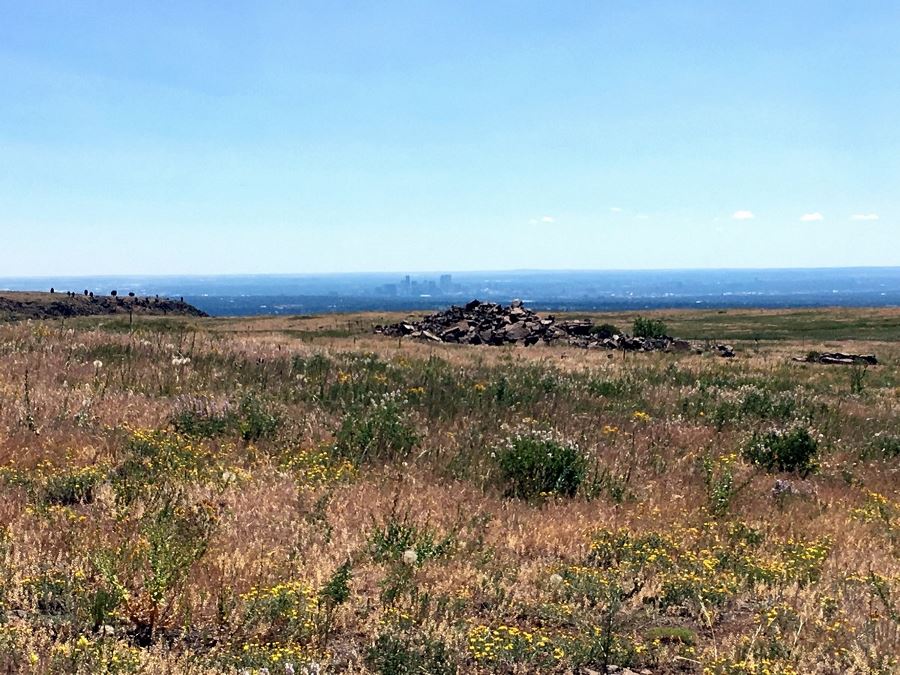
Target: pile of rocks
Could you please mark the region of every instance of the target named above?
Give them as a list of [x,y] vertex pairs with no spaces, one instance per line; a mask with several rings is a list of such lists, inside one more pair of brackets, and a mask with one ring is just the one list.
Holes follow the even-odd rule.
[[555,322],[552,317],[543,319],[532,311],[524,307],[521,301],[513,301],[509,307],[493,303],[482,303],[476,299],[463,306],[452,306],[448,310],[427,316],[421,321],[409,323],[403,322],[387,326],[376,326],[375,332],[395,337],[406,336],[439,342],[498,345],[521,342],[531,345],[541,340],[554,340],[558,331],[554,326]]
[[447,310],[427,316],[421,321],[400,323],[375,327],[376,333],[394,337],[408,337],[436,342],[496,345],[513,344],[560,343],[583,348],[601,348],[631,351],[672,351],[689,352],[695,349],[689,342],[668,337],[646,338],[604,333],[589,320],[572,320],[558,321],[551,315],[544,318],[524,306],[520,300],[514,300],[508,307],[474,300],[463,306],[452,306]]

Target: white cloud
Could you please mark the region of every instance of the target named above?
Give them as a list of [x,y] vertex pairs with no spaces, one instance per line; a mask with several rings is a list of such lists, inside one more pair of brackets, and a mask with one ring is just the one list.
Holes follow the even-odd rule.
[[739,220],[749,220],[755,217],[752,211],[746,210],[739,210],[732,215],[732,219]]
[[800,222],[816,222],[824,220],[823,214],[819,212],[814,212],[803,214],[800,218]]
[[640,213],[635,216],[636,219],[641,220],[649,220],[650,216],[646,214]]
[[546,215],[541,218],[541,222],[546,223],[554,223],[556,220],[556,218],[552,216]]
[[619,207],[610,207],[610,211],[614,213],[621,213],[625,210],[623,208]]
[[851,216],[851,220],[856,221],[874,221],[879,220],[879,214],[875,213],[867,213],[865,214],[854,214]]

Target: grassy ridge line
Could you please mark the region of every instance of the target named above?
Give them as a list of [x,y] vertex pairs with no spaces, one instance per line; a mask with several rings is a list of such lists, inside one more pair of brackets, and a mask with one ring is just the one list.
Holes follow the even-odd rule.
[[[638,315],[663,320],[673,336],[695,340],[744,341],[777,341],[800,340],[831,341],[900,341],[900,308],[822,308],[793,310],[721,310],[717,311],[665,310],[643,312],[563,313],[556,316],[568,318],[591,318],[595,324],[610,323],[629,333],[634,320]],[[368,339],[374,325],[393,323],[410,317],[419,318],[423,313],[385,313],[370,312],[303,316],[214,317],[192,324],[214,332],[251,334],[256,333],[275,333],[307,341],[348,338]],[[111,330],[122,329],[124,324],[106,321],[103,326]],[[176,330],[180,324],[175,320],[171,327]],[[82,322],[84,326],[92,325],[90,319]],[[154,325],[155,331],[162,327]]]

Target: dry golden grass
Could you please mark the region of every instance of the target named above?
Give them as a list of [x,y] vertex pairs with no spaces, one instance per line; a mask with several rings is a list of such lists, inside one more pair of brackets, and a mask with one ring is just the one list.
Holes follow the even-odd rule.
[[[665,318],[695,332],[717,325],[718,337],[761,327],[808,337],[738,341],[739,356],[611,353],[560,347],[490,348],[432,345],[371,336],[370,325],[393,318],[372,316],[142,321],[132,333],[115,320],[0,324],[0,669],[26,673],[109,673],[328,672],[590,672],[611,663],[658,673],[890,673],[898,668],[900,632],[900,453],[900,346],[889,333],[899,314],[892,310],[744,313],[716,325],[718,314],[666,313]],[[508,496],[516,475],[505,472],[499,456],[525,437],[556,453],[577,445],[585,472],[573,495],[559,486],[525,500]],[[754,433],[796,428],[809,430],[818,443],[818,469],[809,475],[767,472],[742,453]],[[877,353],[882,364],[867,370],[793,363],[791,357],[824,348]],[[834,340],[829,335],[833,323],[861,327],[863,340]],[[605,537],[619,536],[614,560],[603,559]],[[788,493],[773,497],[775,479],[783,480]],[[603,316],[625,326],[629,316]]]

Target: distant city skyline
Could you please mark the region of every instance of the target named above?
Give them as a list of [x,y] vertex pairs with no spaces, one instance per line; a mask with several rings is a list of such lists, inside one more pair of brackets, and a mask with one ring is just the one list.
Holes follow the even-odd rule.
[[209,2],[157,4],[0,0],[0,80],[5,102],[0,108],[0,276],[44,275],[386,272],[399,275],[441,270],[619,270],[900,266],[900,3],[889,0],[855,4],[804,0],[739,4],[700,0],[643,3],[595,2],[280,3],[268,0],[237,7]]

